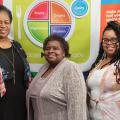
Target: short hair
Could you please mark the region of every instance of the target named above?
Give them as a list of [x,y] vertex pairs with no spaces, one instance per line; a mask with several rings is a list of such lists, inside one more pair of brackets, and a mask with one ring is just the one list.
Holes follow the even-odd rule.
[[49,36],[44,40],[43,46],[43,50],[45,50],[47,45],[49,41],[58,41],[60,44],[65,53],[65,57],[70,57],[71,55],[69,52],[69,45],[67,41],[62,37],[58,35],[54,34],[53,34]]
[[8,9],[8,8],[3,5],[0,5],[0,12],[4,11],[5,12],[8,14],[10,21],[11,24],[12,22],[12,18],[13,20],[12,15],[11,11]]

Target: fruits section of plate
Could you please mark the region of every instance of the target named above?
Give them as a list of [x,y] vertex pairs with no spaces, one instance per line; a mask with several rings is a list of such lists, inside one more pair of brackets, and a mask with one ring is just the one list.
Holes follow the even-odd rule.
[[41,47],[42,47],[44,39],[49,35],[53,34],[57,34],[63,37],[67,40],[69,39],[72,34],[74,27],[74,18],[72,18],[72,17],[69,11],[70,11],[69,8],[66,3],[55,1],[36,1],[38,2],[34,2],[27,10],[24,19],[24,28],[27,35],[30,40],[35,44]]

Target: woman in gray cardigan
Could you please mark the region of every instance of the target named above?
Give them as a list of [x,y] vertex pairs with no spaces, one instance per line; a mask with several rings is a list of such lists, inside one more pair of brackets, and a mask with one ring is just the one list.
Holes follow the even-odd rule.
[[28,116],[28,120],[87,120],[86,111],[86,88],[85,83],[82,72],[77,64],[66,59],[65,57],[69,57],[69,48],[68,43],[61,37],[56,35],[52,35],[45,39],[43,46],[44,53],[42,54],[45,58],[47,62],[47,63],[42,66],[37,75],[33,80],[31,83],[27,92],[27,104]]

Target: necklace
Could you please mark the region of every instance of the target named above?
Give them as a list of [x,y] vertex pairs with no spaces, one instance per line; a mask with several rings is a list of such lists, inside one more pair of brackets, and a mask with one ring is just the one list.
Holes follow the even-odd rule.
[[6,58],[6,59],[9,63],[10,67],[12,71],[13,77],[13,83],[15,86],[15,63],[14,65],[15,61],[14,53],[13,44],[12,47],[12,60],[9,59],[7,55],[2,52],[0,54]]
[[98,64],[97,64],[95,68],[97,69],[101,69],[108,65],[110,65],[110,61],[106,62],[104,61],[106,60],[100,60]]
[[12,47],[12,61],[13,65],[12,63],[13,71],[13,82],[15,86],[15,62],[14,55],[13,44]]

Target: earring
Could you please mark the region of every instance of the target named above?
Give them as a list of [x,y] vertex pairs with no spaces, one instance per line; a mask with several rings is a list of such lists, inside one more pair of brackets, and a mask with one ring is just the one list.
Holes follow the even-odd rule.
[[107,58],[107,56],[105,52],[104,52],[102,56],[102,60],[105,58]]
[[45,55],[43,54],[45,53],[41,52],[41,58]]

